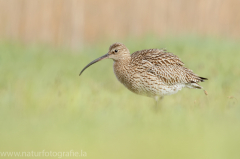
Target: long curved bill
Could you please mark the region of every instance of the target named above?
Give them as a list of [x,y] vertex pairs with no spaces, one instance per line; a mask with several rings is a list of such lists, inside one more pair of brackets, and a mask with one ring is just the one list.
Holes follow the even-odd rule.
[[108,58],[108,56],[110,55],[106,54],[102,56],[89,63],[88,65],[83,68],[79,75],[80,76],[83,72],[83,71],[93,64],[101,60]]

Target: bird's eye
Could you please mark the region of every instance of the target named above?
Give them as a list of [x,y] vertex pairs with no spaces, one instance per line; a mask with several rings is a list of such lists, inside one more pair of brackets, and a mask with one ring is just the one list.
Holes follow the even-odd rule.
[[119,51],[117,50],[116,48],[115,53]]

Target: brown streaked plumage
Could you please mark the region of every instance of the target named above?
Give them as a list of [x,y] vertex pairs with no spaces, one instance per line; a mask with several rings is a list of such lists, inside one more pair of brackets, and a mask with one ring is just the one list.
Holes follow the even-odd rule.
[[111,45],[107,54],[95,60],[90,63],[81,71],[79,75],[81,75],[84,70],[91,65],[103,59],[107,58],[111,58],[114,62],[113,66],[115,75],[120,82],[126,87],[133,92],[137,94],[144,95],[155,98],[156,100],[166,95],[170,95],[176,93],[184,87],[202,89],[202,87],[198,83],[208,79],[206,78],[200,77],[193,73],[193,71],[185,67],[183,62],[175,55],[166,51],[165,49],[149,49],[145,50],[137,51],[132,54],[131,55],[129,51],[126,46],[120,43],[115,43]]

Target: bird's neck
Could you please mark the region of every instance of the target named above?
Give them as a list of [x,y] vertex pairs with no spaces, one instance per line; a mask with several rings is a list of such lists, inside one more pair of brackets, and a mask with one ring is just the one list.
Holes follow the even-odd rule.
[[131,57],[125,57],[127,58],[122,58],[119,60],[114,60],[113,69],[114,67],[114,72],[117,78],[120,82],[124,84],[126,79],[127,74],[128,76],[127,71],[128,73],[130,69],[130,65]]
[[127,57],[123,57],[119,59],[115,60],[114,61],[114,68],[116,65],[116,69],[117,67],[118,69],[122,67],[128,67],[131,60],[131,56],[125,56]]

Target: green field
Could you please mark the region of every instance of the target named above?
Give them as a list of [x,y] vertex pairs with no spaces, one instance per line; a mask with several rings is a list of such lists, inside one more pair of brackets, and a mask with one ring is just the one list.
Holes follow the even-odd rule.
[[[165,97],[161,104],[162,110],[156,114],[153,110],[154,100],[150,98],[133,94],[116,80],[112,67],[113,61],[108,59],[95,64],[89,68],[79,77],[79,73],[86,64],[107,52],[109,45],[116,41],[108,41],[102,42],[97,45],[90,45],[79,51],[72,51],[62,48],[55,48],[43,45],[23,45],[18,43],[1,41],[0,47],[0,151],[35,152],[43,151],[64,152],[72,151],[81,153],[81,150],[87,153],[87,158],[106,159],[134,159],[147,158],[178,159],[240,159],[240,106],[239,102],[240,92],[240,69],[239,65],[240,57],[240,46],[238,41],[223,39],[192,37],[185,36],[174,38],[166,38],[160,39],[148,36],[140,40],[132,38],[122,41],[132,52],[143,49],[152,48],[165,48],[169,51],[179,56],[186,66],[199,75],[210,79],[200,84],[209,92],[207,97],[202,90],[184,89],[176,94]],[[67,157],[71,159],[80,157]],[[61,158],[60,155],[54,158]]]

